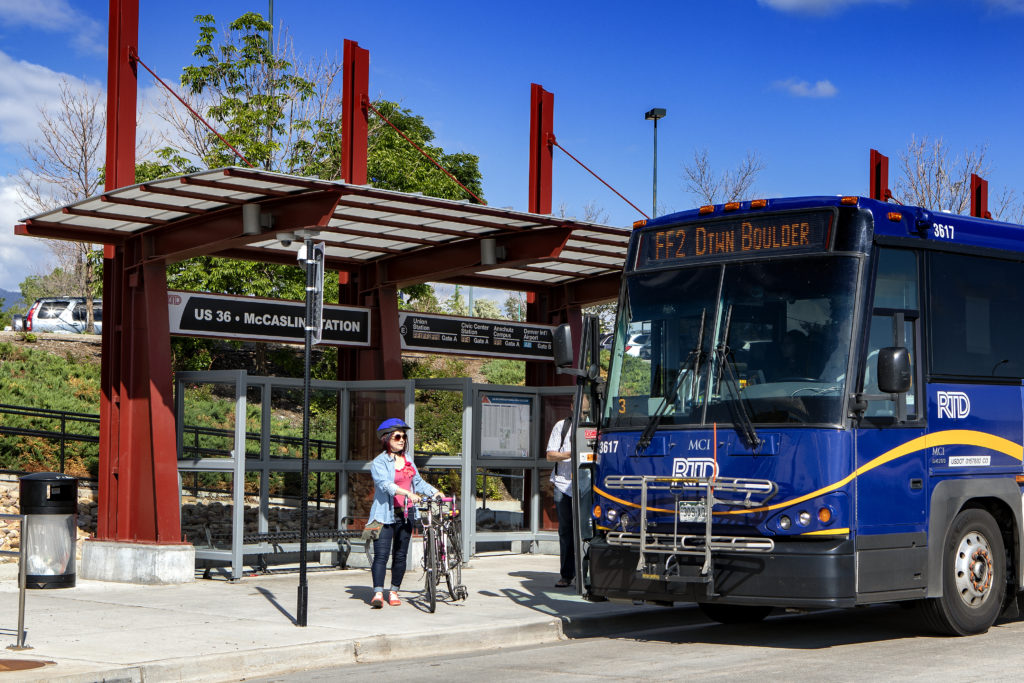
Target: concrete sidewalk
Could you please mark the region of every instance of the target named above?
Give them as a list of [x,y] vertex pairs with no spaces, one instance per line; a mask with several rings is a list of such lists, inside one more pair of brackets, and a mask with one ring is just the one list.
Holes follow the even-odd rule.
[[[309,570],[308,627],[295,627],[298,572],[248,576],[235,583],[219,578],[172,586],[145,586],[78,580],[76,588],[27,591],[25,615],[26,643],[32,650],[0,650],[0,670],[3,681],[229,681],[355,663],[539,644],[573,636],[640,629],[670,623],[691,622],[700,618],[692,609],[585,602],[570,589],[556,589],[558,557],[506,554],[476,557],[462,575],[470,594],[467,601],[450,602],[443,581],[435,614],[425,611],[422,574],[418,568],[405,574],[402,606],[370,610],[371,587],[368,569]],[[0,647],[16,643],[18,592],[15,565],[5,565],[0,576]],[[28,662],[48,662],[40,668],[11,671]]]

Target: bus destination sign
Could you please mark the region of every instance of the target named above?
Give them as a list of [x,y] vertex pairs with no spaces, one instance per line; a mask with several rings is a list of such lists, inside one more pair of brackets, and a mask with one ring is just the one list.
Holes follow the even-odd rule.
[[636,268],[666,264],[670,262],[687,262],[818,251],[826,250],[834,213],[830,211],[815,211],[753,217],[747,216],[733,220],[686,224],[652,230],[641,235]]
[[402,349],[447,353],[458,353],[525,360],[553,360],[553,327],[549,326],[478,318],[468,318],[408,312],[399,312],[399,329]]

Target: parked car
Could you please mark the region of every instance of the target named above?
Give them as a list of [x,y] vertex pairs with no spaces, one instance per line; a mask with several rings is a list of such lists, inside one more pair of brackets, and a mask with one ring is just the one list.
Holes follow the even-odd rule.
[[625,345],[624,354],[637,357],[648,358],[650,357],[649,343],[650,341],[650,335],[646,333],[640,334],[631,334]]
[[[48,332],[85,333],[87,325],[87,299],[78,297],[49,297],[36,299],[25,318],[24,324],[26,332]],[[99,335],[102,325],[102,300],[93,298],[94,331]]]

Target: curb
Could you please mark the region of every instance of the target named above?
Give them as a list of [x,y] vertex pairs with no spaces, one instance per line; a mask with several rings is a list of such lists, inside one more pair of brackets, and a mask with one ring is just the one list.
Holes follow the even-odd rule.
[[270,648],[264,648],[142,663],[116,668],[61,675],[51,666],[25,673],[31,677],[21,681],[65,683],[115,682],[138,683],[145,681],[237,681],[242,678],[274,676],[355,664],[494,650],[510,647],[535,646],[564,639],[561,630],[562,621],[556,618],[546,620],[503,624],[490,628],[469,627],[435,632],[376,636]]
[[51,667],[24,673],[34,677],[19,680],[61,683],[87,683],[97,681],[109,683],[141,683],[147,681],[236,681],[242,678],[274,676],[355,664],[414,659],[445,654],[460,654],[539,645],[566,640],[696,623],[703,620],[699,610],[689,604],[682,607],[667,607],[658,611],[628,612],[607,616],[559,617],[499,624],[483,629],[476,626],[432,632],[393,635],[385,634],[361,638],[324,641],[316,643],[256,649],[140,663],[123,667],[61,675]]

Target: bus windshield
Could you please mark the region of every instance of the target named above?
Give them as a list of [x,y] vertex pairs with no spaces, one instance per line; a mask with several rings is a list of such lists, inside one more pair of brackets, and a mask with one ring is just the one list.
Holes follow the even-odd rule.
[[610,364],[604,428],[644,428],[654,421],[660,426],[684,426],[747,422],[754,425],[840,424],[850,356],[854,296],[859,263],[855,257],[820,254],[813,256],[720,264],[634,273],[627,277]]

